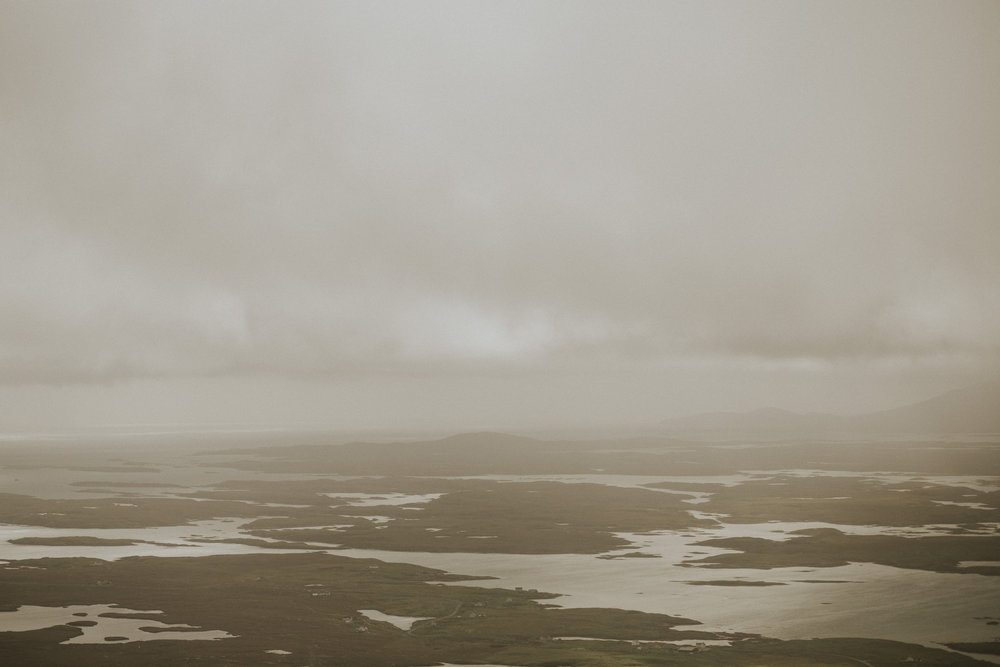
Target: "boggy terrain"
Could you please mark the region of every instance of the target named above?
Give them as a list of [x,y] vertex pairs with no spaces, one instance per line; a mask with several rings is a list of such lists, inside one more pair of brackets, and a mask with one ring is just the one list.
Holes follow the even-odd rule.
[[[54,606],[109,603],[128,608],[162,610],[164,614],[125,613],[121,615],[226,631],[232,638],[208,641],[148,641],[73,645],[63,643],[82,631],[70,624],[29,632],[0,632],[0,652],[14,665],[128,665],[225,664],[428,665],[445,662],[539,665],[757,665],[810,665],[895,664],[911,658],[927,665],[977,664],[974,660],[932,649],[878,640],[817,640],[809,642],[779,642],[755,637],[701,632],[688,629],[696,620],[612,609],[555,609],[538,602],[552,596],[537,592],[441,585],[441,581],[459,581],[463,578],[420,567],[313,553],[297,555],[251,555],[190,558],[127,558],[110,562],[86,558],[28,560],[0,572],[0,597],[10,611],[22,605]],[[358,611],[370,607],[394,616],[426,617],[406,632],[389,623],[370,620]],[[729,639],[732,646],[716,646],[694,653],[682,650],[676,641],[714,641]]]
[[418,476],[567,474],[696,475],[725,475],[747,470],[779,470],[792,468],[845,471],[897,471],[943,475],[1000,475],[1000,465],[995,442],[943,439],[874,439],[869,434],[850,439],[804,440],[789,436],[785,439],[754,442],[751,447],[742,442],[700,442],[653,436],[592,440],[546,440],[490,432],[463,434],[435,440],[408,442],[350,442],[342,444],[326,444],[320,435],[282,437],[280,444],[211,452],[212,465],[222,461],[227,467],[247,470],[352,475],[395,475]]
[[[650,438],[609,441],[548,441],[493,434],[473,434],[426,442],[325,444],[288,437],[287,446],[217,449],[194,456],[167,448],[53,457],[40,445],[15,449],[0,477],[0,556],[9,562],[0,570],[0,600],[9,613],[20,607],[113,604],[124,610],[157,610],[156,621],[195,626],[188,642],[156,637],[177,634],[150,627],[141,642],[113,636],[98,644],[62,644],[96,621],[89,618],[21,632],[5,631],[0,613],[0,653],[18,664],[230,664],[431,665],[439,663],[525,665],[803,665],[976,664],[996,651],[989,618],[969,607],[968,619],[948,618],[955,630],[905,643],[887,640],[892,634],[817,639],[785,633],[782,641],[742,630],[737,618],[723,631],[677,616],[682,588],[707,596],[863,584],[819,574],[857,562],[958,577],[974,586],[1000,575],[1000,481],[995,476],[1000,447],[989,440],[950,442],[696,443]],[[367,549],[433,564],[432,554],[515,555],[520,558],[574,555],[616,568],[644,567],[653,589],[672,576],[677,586],[649,611],[567,605],[559,590],[524,590],[485,582],[486,571],[441,569],[339,555]],[[418,619],[409,630],[364,616],[361,609]],[[224,639],[196,639],[194,629],[229,633]],[[758,579],[747,572],[792,572],[796,575]],[[805,596],[802,616],[819,608]],[[225,545],[239,555],[211,555]],[[722,576],[679,577],[678,571]],[[765,597],[756,614],[769,614]]]
[[995,559],[1000,552],[1000,536],[943,536],[924,538],[916,538],[887,535],[847,535],[835,529],[819,528],[793,531],[794,539],[779,541],[750,537],[737,537],[700,541],[697,545],[737,550],[739,552],[713,555],[688,564],[719,568],[753,568],[766,569],[786,567],[833,567],[851,562],[868,562],[903,568],[928,570],[938,572],[958,572],[990,576],[998,574],[996,566],[959,565],[964,562],[987,562]]

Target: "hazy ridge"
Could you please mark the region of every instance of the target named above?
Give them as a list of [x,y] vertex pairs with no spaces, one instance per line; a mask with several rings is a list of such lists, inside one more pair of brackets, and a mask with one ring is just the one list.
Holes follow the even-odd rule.
[[742,431],[788,431],[805,432],[828,431],[923,433],[987,433],[1000,432],[1000,382],[989,382],[955,390],[921,401],[887,410],[853,415],[839,415],[823,413],[798,413],[778,408],[766,408],[745,412],[722,412],[704,413],[664,420],[661,424],[671,431],[737,430]]

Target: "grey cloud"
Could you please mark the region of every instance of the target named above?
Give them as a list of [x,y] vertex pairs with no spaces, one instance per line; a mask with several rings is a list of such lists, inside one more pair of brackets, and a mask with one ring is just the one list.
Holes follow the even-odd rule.
[[1000,87],[994,74],[1000,13],[993,3],[629,3],[296,3],[9,3],[4,3],[0,52],[3,149],[0,374],[7,383],[252,373],[332,375],[537,372],[561,368],[627,368],[697,358],[774,361],[960,357],[996,368],[1000,335],[1000,205],[994,191],[1000,175]]

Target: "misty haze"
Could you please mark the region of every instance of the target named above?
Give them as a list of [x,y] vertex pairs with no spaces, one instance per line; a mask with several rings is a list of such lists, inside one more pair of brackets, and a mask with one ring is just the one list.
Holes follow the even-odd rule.
[[0,663],[8,665],[691,666],[1000,665],[1000,5],[992,0],[786,0],[295,2],[0,0]]

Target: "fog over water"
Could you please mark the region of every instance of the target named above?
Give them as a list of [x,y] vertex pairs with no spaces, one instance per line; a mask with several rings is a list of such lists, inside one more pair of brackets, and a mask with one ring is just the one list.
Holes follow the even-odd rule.
[[690,412],[780,405],[791,409],[854,412],[886,408],[998,376],[1000,331],[1000,129],[1000,6],[991,0],[931,1],[575,2],[251,2],[87,3],[7,0],[0,13],[0,430],[45,432],[111,425],[218,428],[306,425],[340,428],[457,429],[649,423]]

